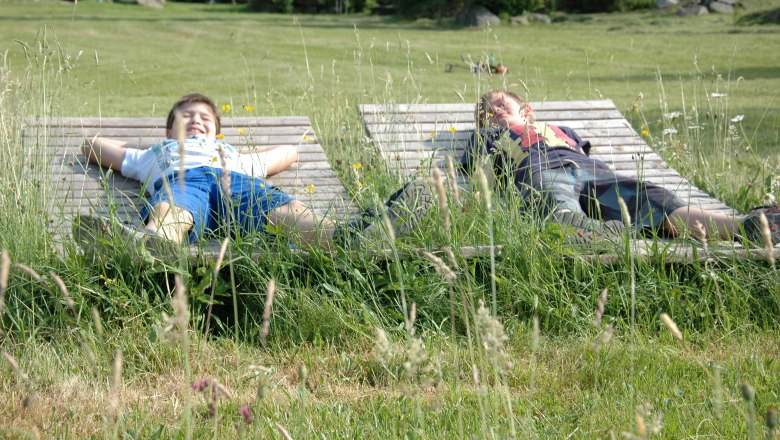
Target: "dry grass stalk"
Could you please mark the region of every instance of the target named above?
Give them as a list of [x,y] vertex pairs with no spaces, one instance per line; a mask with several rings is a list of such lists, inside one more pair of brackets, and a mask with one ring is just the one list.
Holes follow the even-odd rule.
[[8,282],[10,267],[10,261],[7,250],[4,249],[2,252],[2,260],[0,263],[0,316],[1,318],[4,310],[5,302],[5,293],[8,286]]
[[601,294],[597,303],[597,307],[595,312],[595,316],[594,323],[597,328],[600,326],[608,296],[608,289],[604,288]]
[[454,253],[450,248],[446,246],[442,248],[442,251],[446,254],[449,259],[452,266],[454,268],[457,270],[459,269],[458,263]]
[[763,212],[761,212],[759,217],[760,227],[761,234],[765,245],[766,254],[769,261],[773,268],[775,268],[775,259],[774,246],[771,235],[767,218]]
[[15,263],[14,268],[21,270],[21,271],[26,273],[37,282],[42,282],[43,280],[42,276],[40,275],[34,270],[28,266],[21,263]]
[[614,334],[614,328],[612,324],[610,324],[600,333],[599,337],[593,345],[593,351],[598,352],[605,346],[609,343]]
[[532,341],[531,348],[534,353],[538,349],[540,338],[540,327],[539,320],[538,316],[534,315],[532,321]]
[[12,369],[14,373],[20,376],[22,375],[21,372],[20,368],[15,358],[8,353],[3,351],[2,356]]
[[439,210],[444,220],[444,228],[448,236],[451,228],[447,196],[443,180],[443,174],[438,167],[433,169],[434,185],[436,189],[438,202],[439,202]]
[[276,422],[274,422],[275,426],[285,440],[292,440],[292,438],[288,431],[280,424]]
[[267,292],[265,302],[264,311],[262,316],[263,322],[260,336],[262,341],[264,344],[270,331],[270,319],[272,312],[272,308],[273,300],[275,292],[275,283],[274,279],[270,279],[267,286]]
[[110,387],[110,400],[112,408],[116,408],[118,404],[118,398],[119,388],[121,385],[121,379],[123,363],[122,351],[119,349],[117,349],[113,365],[112,375],[112,379]]
[[456,207],[460,207],[459,192],[459,188],[457,182],[456,172],[453,159],[450,155],[447,158],[448,170],[449,184],[453,199],[453,202]]
[[435,269],[447,282],[452,283],[458,278],[454,271],[448,267],[442,259],[435,255],[427,251],[423,251],[422,254],[432,262]]
[[50,275],[54,280],[56,285],[63,295],[69,308],[71,309],[74,319],[78,319],[78,315],[76,310],[74,301],[70,295],[68,290],[64,282],[57,274],[52,271]]
[[382,365],[387,366],[394,355],[395,351],[393,345],[389,340],[384,330],[378,327],[375,330],[375,352],[374,356],[376,361]]
[[480,167],[477,170],[477,176],[480,186],[482,195],[484,196],[484,200],[486,208],[490,212],[492,209],[491,192],[487,177]]
[[96,307],[93,306],[91,309],[92,314],[96,332],[98,335],[102,337],[104,332],[103,326],[102,324],[102,320],[98,311]]
[[230,198],[231,194],[231,189],[230,185],[231,181],[231,174],[227,166],[227,162],[225,152],[221,144],[219,144],[218,155],[219,153],[221,164],[221,182],[225,199]]
[[410,309],[409,316],[408,324],[406,329],[409,335],[413,336],[415,332],[416,312],[416,302],[412,302]]
[[221,267],[230,241],[230,237],[226,237],[223,241],[221,245],[219,253],[217,257],[214,269],[214,276],[216,277]]
[[175,286],[174,295],[171,302],[174,313],[173,319],[173,323],[180,329],[182,338],[185,334],[188,327],[188,309],[187,302],[183,280],[182,280],[180,275],[175,275]]
[[627,228],[631,226],[631,217],[626,204],[625,203],[623,199],[618,197],[618,203],[620,208],[621,214],[622,219]]
[[683,336],[676,324],[668,314],[663,313],[660,315],[660,319],[670,332],[675,338],[681,341],[683,340]]
[[706,254],[708,251],[708,237],[707,230],[702,223],[696,220],[693,225],[692,230],[693,236],[701,242]]

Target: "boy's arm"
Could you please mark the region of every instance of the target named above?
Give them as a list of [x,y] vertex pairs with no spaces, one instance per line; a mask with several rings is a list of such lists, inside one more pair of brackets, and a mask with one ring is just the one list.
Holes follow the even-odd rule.
[[[296,146],[291,145],[287,146],[281,146],[257,153],[247,154],[243,156],[249,158],[251,162],[250,167],[254,166],[255,169],[265,169],[265,174],[269,176],[277,173],[287,168],[298,160],[298,152]],[[257,174],[252,172],[252,170],[244,170],[249,174]]]
[[124,141],[96,136],[90,139],[85,139],[82,149],[83,154],[87,157],[90,162],[98,163],[102,166],[121,172],[121,166],[125,157],[128,143]]

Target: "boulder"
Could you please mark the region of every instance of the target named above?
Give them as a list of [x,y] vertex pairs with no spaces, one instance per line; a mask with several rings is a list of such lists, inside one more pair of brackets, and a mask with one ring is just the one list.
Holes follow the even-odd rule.
[[720,1],[712,1],[708,6],[710,12],[720,13],[727,14],[734,14],[734,6],[730,4]]
[[499,17],[483,6],[471,6],[473,7],[468,7],[459,12],[456,18],[456,22],[460,25],[465,26],[474,26],[478,27],[495,26],[501,25]]
[[697,4],[690,4],[692,5],[687,5],[680,8],[677,12],[677,16],[698,16],[705,15],[709,13],[709,11],[706,6]]
[[533,13],[529,14],[530,19],[537,22],[547,24],[551,23],[552,21],[550,17],[544,14],[540,13]]
[[149,7],[158,8],[163,8],[165,4],[165,0],[137,0],[138,4]]
[[518,15],[520,16],[515,16],[510,18],[510,24],[513,25],[521,25],[526,26],[530,24],[530,22],[527,16],[523,15]]

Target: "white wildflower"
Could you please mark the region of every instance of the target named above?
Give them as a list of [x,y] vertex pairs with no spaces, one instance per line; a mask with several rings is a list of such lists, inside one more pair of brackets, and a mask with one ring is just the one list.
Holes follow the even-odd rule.
[[663,130],[662,134],[665,135],[672,135],[677,133],[677,129],[673,128],[670,127]]
[[673,120],[677,119],[682,115],[681,112],[677,111],[673,111],[675,112],[668,113],[663,115],[664,120]]
[[762,202],[763,206],[770,206],[774,205],[776,201],[776,197],[771,193],[765,193],[762,198]]
[[740,114],[741,115],[737,115],[729,120],[734,123],[738,123],[742,121],[744,119],[744,115]]
[[721,98],[726,97],[729,95],[725,93],[712,92],[710,96],[714,98]]

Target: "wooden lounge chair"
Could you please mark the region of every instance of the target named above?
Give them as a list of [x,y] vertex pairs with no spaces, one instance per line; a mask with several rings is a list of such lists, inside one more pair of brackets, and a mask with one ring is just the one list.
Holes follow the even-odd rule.
[[[84,139],[95,135],[126,140],[132,145],[149,146],[164,138],[165,120],[157,118],[61,118],[43,122],[28,119],[24,134],[25,149],[45,152],[50,158],[51,203],[50,230],[59,244],[63,240],[70,240],[72,221],[78,213],[90,213],[107,216],[113,213],[125,224],[140,226],[139,205],[144,193],[139,183],[88,162],[80,150]],[[245,117],[241,118],[224,118],[222,132],[226,141],[244,152],[259,152],[278,145],[297,145],[300,159],[288,169],[270,177],[268,182],[291,194],[321,214],[326,214],[339,218],[357,210],[329,163],[307,117]]]
[[[366,104],[359,107],[366,131],[392,172],[404,175],[430,175],[432,167],[437,166],[443,170],[447,169],[447,156],[458,162],[475,128],[474,104],[411,104],[377,105]],[[669,189],[693,206],[724,213],[737,214],[734,210],[698,188],[669,166],[648,145],[630,125],[611,100],[569,101],[532,103],[537,120],[571,127],[592,143],[591,155],[613,166],[616,172],[627,175],[639,176]],[[680,243],[665,250],[684,260],[689,260],[693,254],[692,243]],[[639,255],[651,253],[650,245],[642,240],[635,240],[635,249]],[[742,251],[740,245],[727,243],[730,253]],[[466,178],[461,175],[457,178],[462,185]],[[599,256],[600,260],[608,261],[610,256]]]

